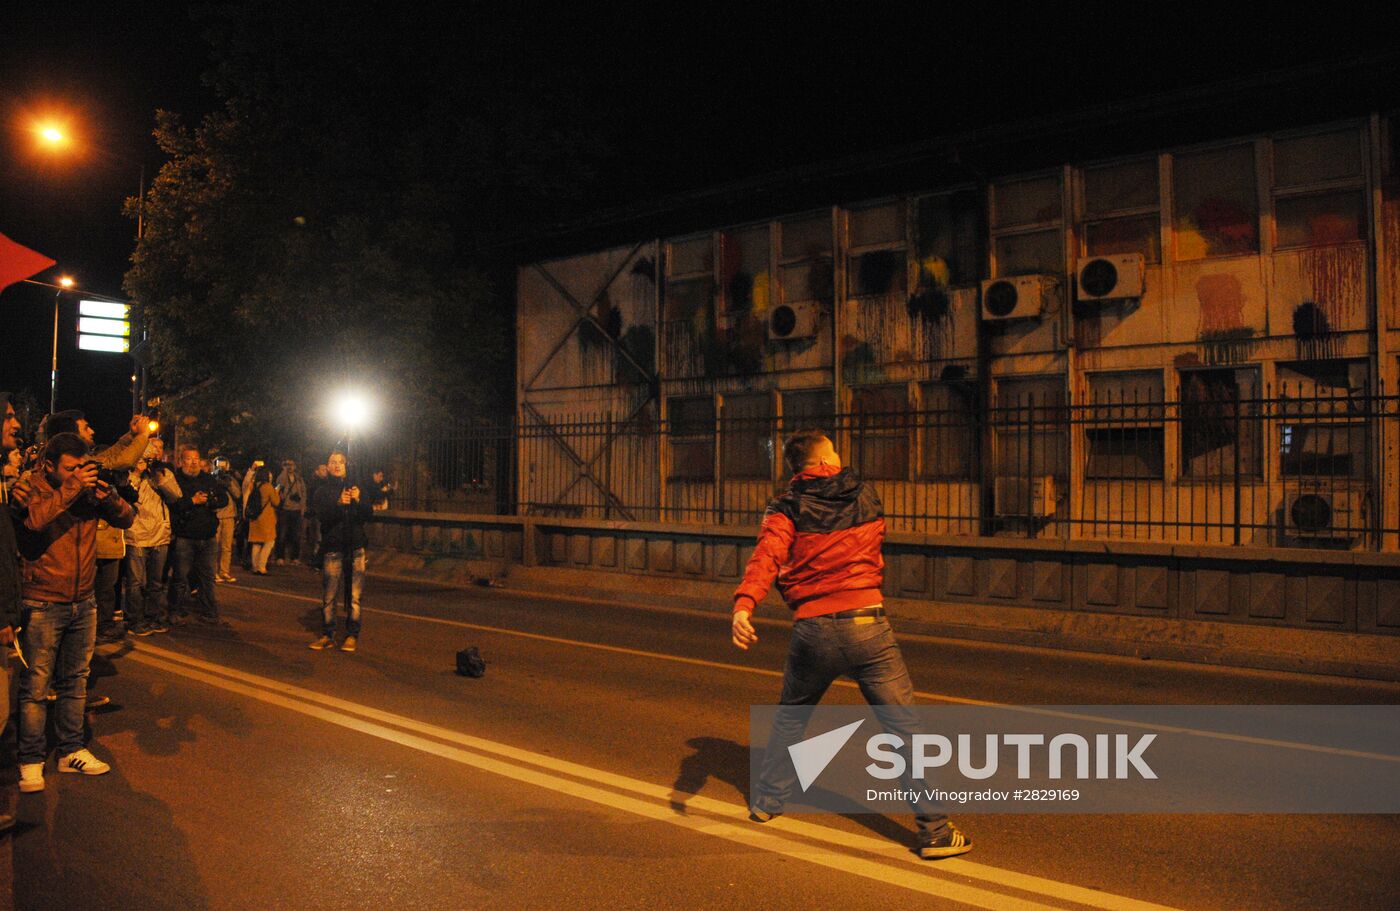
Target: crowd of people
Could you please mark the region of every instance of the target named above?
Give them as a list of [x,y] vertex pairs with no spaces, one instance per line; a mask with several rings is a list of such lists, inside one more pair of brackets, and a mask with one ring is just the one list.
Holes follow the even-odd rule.
[[[392,486],[379,471],[362,487],[348,477],[345,454],[336,450],[305,479],[293,459],[285,459],[276,478],[263,460],[254,459],[240,479],[226,457],[203,458],[197,445],[181,445],[171,463],[154,424],[138,414],[115,445],[98,447],[93,429],[80,411],[60,411],[44,418],[35,447],[21,447],[19,422],[7,395],[0,392],[3,432],[0,442],[0,644],[9,654],[0,663],[7,722],[12,653],[18,674],[17,750],[22,794],[43,791],[51,712],[58,772],[101,776],[111,766],[92,753],[83,739],[86,710],[111,700],[89,694],[89,669],[96,642],[161,634],[189,621],[214,629],[228,626],[220,616],[218,586],[235,582],[235,560],[256,575],[268,575],[268,564],[318,568],[322,578],[322,628],[311,649],[336,648],[337,617],[344,603],[345,631],[338,648],[354,653],[358,642],[368,520],[374,510],[387,508]],[[0,832],[14,825],[6,800],[0,800]],[[347,560],[352,578],[343,578]]]

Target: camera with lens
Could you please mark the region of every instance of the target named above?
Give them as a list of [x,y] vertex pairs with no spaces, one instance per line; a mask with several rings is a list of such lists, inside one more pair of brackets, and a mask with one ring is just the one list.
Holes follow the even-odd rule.
[[97,480],[112,487],[116,487],[126,484],[128,479],[126,471],[104,467],[102,463],[96,460],[90,460],[79,467],[84,468],[91,466],[98,466]]

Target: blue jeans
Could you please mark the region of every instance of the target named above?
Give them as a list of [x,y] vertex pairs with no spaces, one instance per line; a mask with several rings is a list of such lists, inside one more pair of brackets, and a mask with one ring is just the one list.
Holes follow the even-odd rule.
[[21,601],[21,647],[29,666],[23,673],[19,690],[19,714],[18,758],[21,763],[43,762],[46,754],[45,732],[48,710],[46,695],[51,687],[57,696],[55,725],[58,755],[63,756],[82,748],[85,705],[90,663],[96,638],[97,612],[95,600],[91,598],[75,603]]
[[[886,732],[900,735],[906,748],[906,773],[900,784],[910,792],[922,791],[925,783],[913,781],[907,750],[919,730],[914,705],[912,683],[892,630],[885,618],[849,618],[818,617],[794,621],[780,704],[754,790],[751,806],[772,813],[780,813],[798,778],[787,748],[802,740],[811,712],[837,677],[847,676],[855,681]],[[920,832],[938,834],[949,822],[939,807],[921,798],[912,804]]]
[[[344,554],[339,550],[325,552],[321,568],[323,588],[322,597],[323,610],[322,614],[324,635],[332,636],[336,628],[336,608],[343,595],[344,584],[342,574]],[[361,609],[360,604],[366,562],[365,548],[356,548],[353,553],[351,583],[351,596],[346,621],[346,631],[348,635],[359,636],[361,627],[360,618]]]
[[218,608],[215,592],[215,575],[219,549],[217,538],[193,539],[177,537],[174,541],[174,553],[169,605],[171,613],[183,613],[182,601],[188,590],[188,577],[193,569],[198,580],[199,590],[198,595],[201,613],[208,618],[218,618]]
[[126,556],[126,613],[128,626],[134,626],[157,622],[164,619],[163,587],[161,581],[168,553],[168,545],[153,547],[137,547],[128,545]]

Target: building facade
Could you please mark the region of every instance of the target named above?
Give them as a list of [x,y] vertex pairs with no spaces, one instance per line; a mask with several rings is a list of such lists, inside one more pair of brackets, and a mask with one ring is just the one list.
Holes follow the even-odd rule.
[[822,205],[530,263],[518,272],[518,509],[525,514],[689,524],[753,524],[786,475],[780,459],[783,432],[809,426],[827,428],[856,471],[879,487],[894,529],[925,534],[1377,550],[1400,550],[1400,195],[1393,156],[1397,118],[1380,112],[1141,150],[1102,155],[1085,142],[1082,155],[1025,169],[934,176],[906,190]]

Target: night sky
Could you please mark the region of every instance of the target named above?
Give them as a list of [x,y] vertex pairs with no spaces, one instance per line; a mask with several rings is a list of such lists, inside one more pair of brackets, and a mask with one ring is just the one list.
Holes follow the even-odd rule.
[[[581,122],[592,124],[610,149],[591,200],[602,209],[993,124],[1316,62],[1395,50],[1396,21],[1377,19],[1361,5],[1332,5],[1322,22],[1315,13],[1196,12],[1181,4],[986,4],[974,12],[943,3],[807,3],[599,5],[477,5],[447,14],[411,10],[413,19],[345,20],[328,3],[306,7],[325,19],[326,40],[364,27],[442,64],[455,58],[488,59],[502,85],[568,93]],[[0,39],[0,232],[59,261],[59,267],[36,278],[47,281],[66,271],[92,291],[118,296],[136,226],[119,212],[122,200],[136,192],[142,162],[149,180],[162,161],[150,135],[157,107],[180,112],[192,123],[215,102],[199,79],[209,60],[193,4],[28,4],[7,12]],[[87,409],[102,438],[116,437],[129,413],[129,358],[76,351],[70,302],[61,321],[59,405]],[[22,284],[0,294],[5,354],[0,360],[0,389],[27,389],[46,402],[53,293]],[[62,160],[35,150],[31,119],[53,110],[63,111],[89,152]]]

